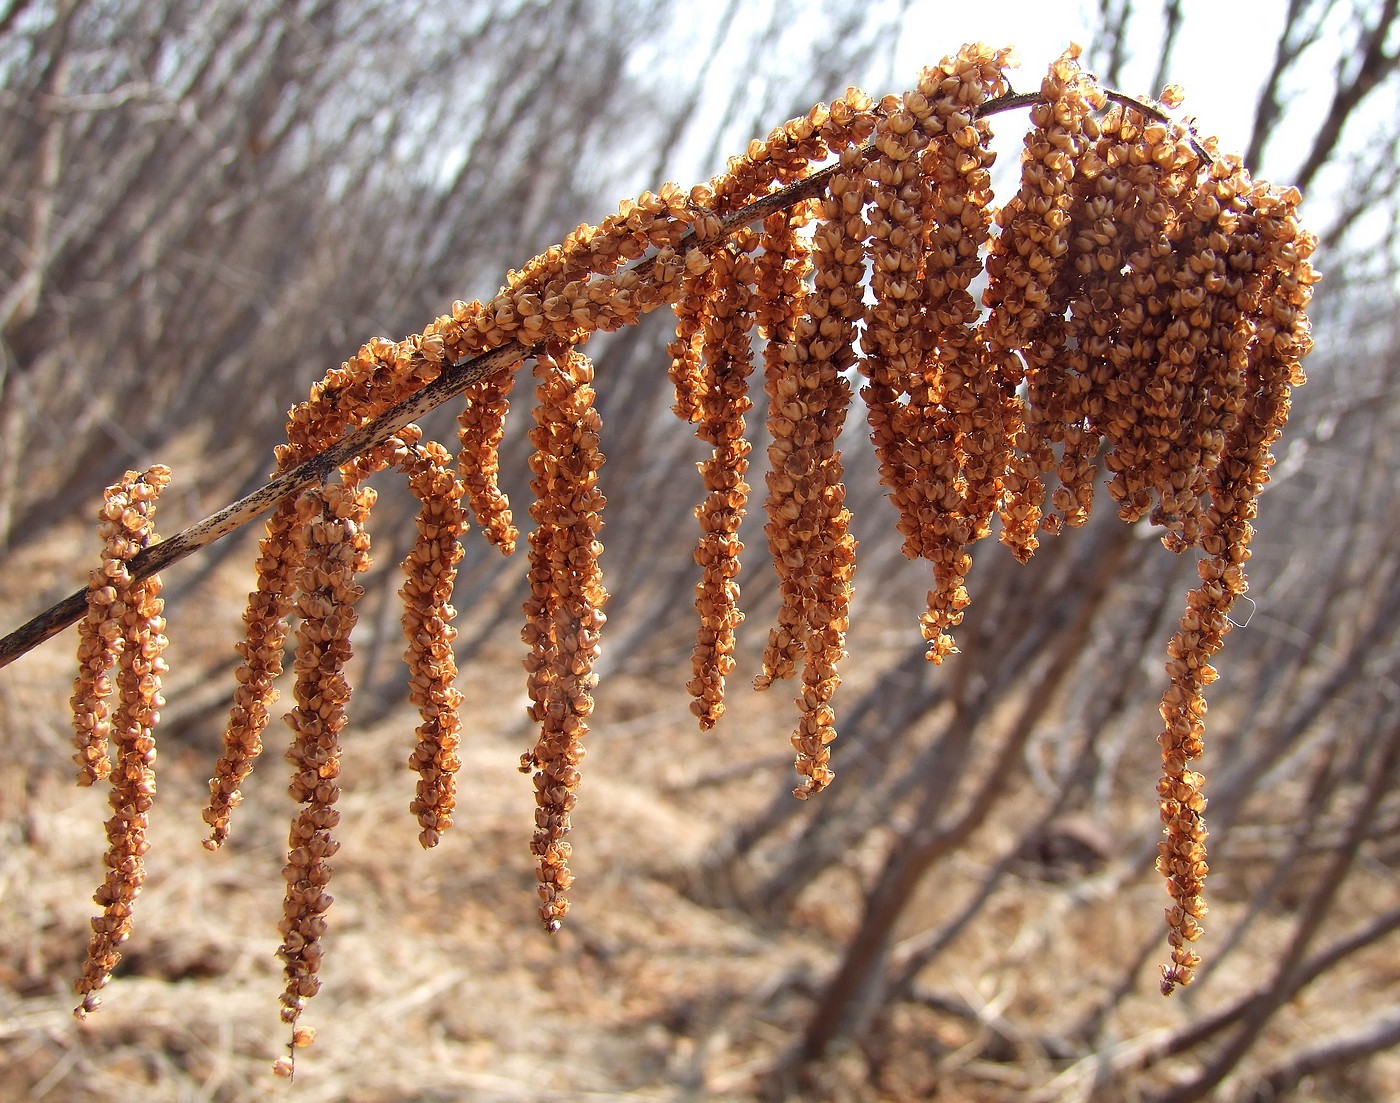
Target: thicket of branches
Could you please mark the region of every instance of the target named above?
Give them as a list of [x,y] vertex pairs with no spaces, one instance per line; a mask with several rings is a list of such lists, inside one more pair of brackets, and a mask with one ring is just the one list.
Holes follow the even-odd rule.
[[[694,135],[691,104],[638,120],[625,43],[585,29],[595,6],[495,7],[431,36],[420,18],[323,2],[254,17],[240,6],[146,5],[139,27],[121,4],[13,5],[0,18],[6,104],[5,237],[2,512],[12,548],[41,538],[123,468],[148,457],[176,423],[221,452],[200,483],[216,495],[259,482],[272,426],[305,385],[285,379],[290,366],[331,362],[368,332],[409,330],[446,298],[490,291],[494,275],[550,243],[602,194],[636,191],[599,156],[623,124],[657,166]],[[1368,112],[1395,89],[1394,3],[1360,11],[1290,2],[1247,152],[1250,167],[1313,186],[1329,282],[1318,310],[1322,339],[1259,525],[1254,618],[1230,639],[1230,677],[1212,702],[1212,861],[1256,870],[1212,931],[1220,960],[1255,952],[1258,931],[1283,948],[1253,992],[1213,1000],[1207,970],[1190,1027],[1109,1052],[1120,1010],[1142,984],[1141,958],[1105,964],[1101,994],[1048,1034],[1016,1022],[1013,1007],[993,1028],[1059,1069],[1054,1091],[1118,1082],[1168,1058],[1196,1065],[1170,1099],[1202,1098],[1243,1062],[1260,1098],[1395,1043],[1396,1023],[1383,1012],[1260,1068],[1248,1056],[1267,1031],[1293,1029],[1290,1000],[1386,944],[1400,918],[1393,896],[1393,761],[1400,735],[1394,691],[1400,576],[1395,537],[1393,318],[1394,113]],[[909,1005],[972,1021],[984,1011],[937,986],[938,962],[998,899],[1025,886],[1027,854],[1048,853],[1087,822],[1091,876],[1047,889],[1047,939],[1093,896],[1134,880],[1150,862],[1159,827],[1154,814],[1102,844],[1107,814],[1145,786],[1129,745],[1157,724],[1150,705],[1185,569],[1108,517],[1074,540],[1046,545],[1031,571],[979,552],[971,576],[981,606],[957,636],[962,655],[930,672],[917,647],[862,700],[847,700],[841,740],[854,749],[821,817],[798,819],[785,794],[761,818],[737,826],[691,882],[697,900],[744,906],[764,922],[782,922],[813,889],[813,869],[849,867],[865,902],[842,965],[814,997],[801,1057],[817,1059],[840,1037],[858,1040],[876,1076],[903,1076],[890,1024]],[[663,491],[695,457],[657,417],[672,398],[654,363],[665,334],[638,325],[597,354],[597,372],[616,381],[599,402],[617,440],[607,474],[628,491],[610,520],[609,570],[636,579],[608,609],[624,626],[614,663],[645,654],[653,630],[675,632],[694,581],[669,532],[687,532],[691,502]],[[1000,860],[927,930],[917,915],[958,854],[993,821],[1007,829]],[[468,565],[457,602],[471,609],[460,651],[517,608],[491,564]],[[1333,87],[1307,92],[1326,108],[1311,133],[1295,138],[1286,104],[1331,42],[1340,41]],[[839,89],[857,62],[817,52],[804,80],[762,122]],[[379,80],[347,86],[332,76],[366,53],[418,52],[421,64],[376,68]],[[502,445],[506,488],[523,491],[526,443],[518,431]],[[860,533],[872,577],[899,552],[874,523]],[[874,462],[853,439],[848,483],[874,498]],[[1104,83],[1131,86],[1128,55],[1108,48],[1095,60]],[[1106,43],[1133,41],[1128,6],[1103,3]],[[519,137],[539,119],[561,140],[543,158]],[[1181,46],[1177,5],[1164,4],[1165,56]],[[597,96],[546,75],[560,69],[591,74]],[[1045,960],[1044,988],[1053,991],[1073,964]],[[660,4],[628,20],[661,26],[670,13]],[[575,164],[598,164],[585,197]],[[424,93],[459,72],[455,96]],[[857,516],[879,515],[884,503],[852,501]],[[777,596],[753,590],[756,609]]]

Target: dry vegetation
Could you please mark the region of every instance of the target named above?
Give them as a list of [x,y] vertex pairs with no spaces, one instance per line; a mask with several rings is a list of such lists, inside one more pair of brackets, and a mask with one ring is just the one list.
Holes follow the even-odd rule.
[[[137,608],[126,647],[149,665],[118,673],[106,918],[83,964],[92,863],[104,845],[88,799],[60,785],[62,657],[42,648],[0,686],[14,772],[4,782],[6,929],[19,932],[3,960],[5,1092],[39,1098],[263,1098],[268,1054],[287,1042],[267,1003],[279,970],[262,933],[280,925],[272,883],[282,877],[284,1020],[309,1042],[301,1008],[316,991],[319,1044],[297,1062],[297,1092],[325,1098],[744,1098],[801,1092],[828,1098],[1205,1098],[1223,1081],[1241,1098],[1385,1098],[1394,1092],[1393,950],[1396,715],[1390,694],[1397,564],[1359,553],[1387,543],[1387,417],[1373,400],[1326,411],[1371,472],[1351,494],[1282,463],[1285,519],[1322,500],[1336,569],[1293,633],[1239,634],[1239,688],[1211,699],[1212,951],[1200,984],[1164,1003],[1149,978],[1162,890],[1148,875],[1165,821],[1173,956],[1163,987],[1195,979],[1201,876],[1201,692],[1242,584],[1253,505],[1306,340],[1307,252],[1288,194],[1252,188],[1236,164],[1131,100],[1108,109],[1065,58],[1033,108],[1024,187],[1001,215],[982,320],[965,291],[985,262],[987,117],[948,121],[1006,93],[992,53],[963,55],[902,100],[849,97],[778,132],[701,193],[662,189],[522,268],[494,301],[461,305],[406,342],[370,342],[294,409],[278,467],[285,472],[439,372],[513,340],[539,346],[536,429],[501,435],[505,393],[487,378],[470,382],[461,473],[414,427],[280,510],[263,543],[229,729],[205,816],[220,854],[193,846],[214,715],[232,690],[208,692],[238,618],[239,558],[214,557],[170,600],[173,678],[162,736],[160,809],[145,823],[159,608],[126,592],[120,529],[141,542],[142,511],[111,502],[103,603]],[[677,307],[671,398],[705,444],[697,454],[658,444],[655,344],[601,343],[598,372],[570,346],[666,302]],[[905,549],[937,567],[924,628],[936,671],[889,613],[923,584],[896,565],[845,489],[878,476],[895,497]],[[296,604],[299,648],[281,693],[294,702],[293,799],[303,803],[289,846],[280,787],[247,776],[280,670],[281,619]],[[78,525],[52,516],[43,542],[12,541],[0,603],[16,610],[79,583]],[[497,544],[513,540],[506,501],[532,453],[529,593],[473,555],[455,580],[461,496]],[[675,600],[695,579],[667,569],[687,506],[667,485],[695,457],[703,473],[697,642],[688,662]],[[772,583],[734,586],[749,453],[765,447]],[[784,701],[722,690],[731,677],[764,684],[800,672],[798,751],[801,803],[774,792]],[[412,496],[386,489],[372,527],[407,568],[406,623],[366,556],[371,473],[392,465],[409,474]],[[862,300],[851,249],[870,249],[880,272],[859,338],[874,452],[842,427]],[[1088,506],[1096,482],[1126,520],[1164,524],[1169,548],[1206,553],[1164,680],[1159,658],[1195,564]],[[64,1017],[66,979],[101,988],[139,887],[142,906],[107,1008],[80,1028]],[[833,156],[826,201],[799,194],[750,233],[733,213]],[[609,454],[609,580],[617,591],[600,660],[596,471]],[[102,778],[99,646],[76,690],[89,778]],[[540,911],[553,939],[531,921],[517,759],[534,778]],[[1363,71],[1337,78],[1370,88],[1387,73],[1389,17],[1359,27]],[[1062,525],[1085,530],[1045,544],[1030,567],[967,549],[997,527],[1020,559]],[[1158,784],[1143,739],[1164,684],[1166,778]],[[764,332],[765,393],[744,394],[749,324]],[[835,782],[829,763],[835,661],[846,662]],[[525,595],[529,680],[522,688],[510,612]],[[911,386],[897,362],[933,355],[943,383]],[[875,590],[848,610],[854,540]],[[47,48],[85,31],[76,6],[59,8]],[[416,717],[394,701],[404,629]],[[1273,594],[1290,576],[1266,534],[1258,549]],[[35,341],[44,310],[18,299],[15,336]],[[765,648],[733,630],[754,615],[777,622]],[[1301,6],[1294,59],[1329,9]],[[953,209],[964,228],[945,243],[920,236]],[[1384,354],[1353,381],[1390,394]],[[1304,166],[1313,175],[1338,135],[1323,128]],[[1344,208],[1323,230],[1335,245],[1359,217]],[[586,734],[585,817],[571,824]],[[922,296],[897,276],[910,242]],[[629,396],[608,410],[608,367]],[[171,491],[161,513],[199,515]],[[659,248],[636,278],[617,267]],[[970,589],[979,603],[950,646]],[[448,628],[455,581],[463,638]],[[182,447],[208,453],[197,422]],[[336,904],[323,896],[334,853]]]

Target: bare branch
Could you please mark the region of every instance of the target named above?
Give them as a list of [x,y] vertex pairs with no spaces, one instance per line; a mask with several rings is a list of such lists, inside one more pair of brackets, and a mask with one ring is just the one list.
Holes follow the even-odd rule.
[[1286,1060],[1276,1065],[1260,1079],[1257,1085],[1245,1099],[1258,1103],[1285,1098],[1304,1078],[1326,1070],[1350,1064],[1400,1044],[1400,1013],[1392,1012],[1377,1017],[1358,1030],[1328,1037],[1311,1046],[1295,1052]]
[[1296,62],[1302,53],[1317,40],[1325,14],[1333,6],[1330,1],[1310,27],[1302,26],[1301,21],[1310,0],[1289,0],[1284,23],[1277,42],[1272,68],[1261,89],[1256,109],[1251,137],[1244,156],[1245,166],[1252,172],[1257,171],[1265,145],[1274,132],[1282,112],[1281,86],[1284,75]]
[[1363,28],[1356,51],[1362,58],[1359,68],[1349,80],[1339,80],[1325,119],[1319,128],[1308,156],[1296,175],[1294,182],[1299,189],[1306,191],[1314,178],[1335,151],[1344,127],[1361,101],[1400,66],[1400,53],[1385,51],[1387,39],[1400,11],[1400,0],[1385,0],[1374,27]]

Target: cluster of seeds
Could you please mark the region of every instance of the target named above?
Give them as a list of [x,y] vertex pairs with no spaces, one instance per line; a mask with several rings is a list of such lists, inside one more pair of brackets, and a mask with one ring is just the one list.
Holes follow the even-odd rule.
[[[277,465],[283,473],[365,426],[451,368],[510,345],[534,365],[535,389],[525,661],[530,714],[540,734],[520,763],[535,785],[535,855],[544,926],[556,930],[569,908],[571,831],[603,625],[599,419],[584,341],[666,303],[678,319],[669,352],[676,412],[713,450],[703,464],[691,707],[705,729],[721,717],[739,622],[739,528],[747,507],[749,381],[759,336],[769,435],[765,531],[781,594],[756,687],[801,673],[794,745],[801,798],[829,785],[837,690],[856,560],[839,446],[856,379],[906,554],[931,561],[935,581],[920,625],[934,662],[956,651],[951,632],[965,615],[971,546],[994,530],[1023,562],[1047,535],[1086,521],[1101,466],[1120,517],[1160,525],[1171,550],[1200,549],[1200,580],[1170,646],[1163,714],[1160,868],[1172,898],[1163,991],[1193,980],[1205,873],[1202,775],[1204,692],[1244,578],[1254,510],[1306,351],[1314,239],[1297,225],[1297,191],[1271,191],[1155,108],[1097,88],[1070,50],[1052,66],[1036,98],[1009,94],[1006,53],[976,44],[923,73],[915,90],[877,102],[855,89],[752,144],[720,177],[687,193],[667,184],[529,261],[491,301],[463,303],[404,341],[373,340],[324,378],[290,414]],[[205,817],[217,847],[261,746],[293,610],[298,625],[291,795],[302,805],[289,838],[283,931],[284,1017],[293,1026],[319,982],[347,685],[343,672],[368,549],[369,475],[398,467],[422,505],[402,590],[411,697],[423,718],[409,762],[420,780],[410,807],[428,847],[452,824],[460,732],[450,597],[469,509],[488,540],[509,554],[519,535],[496,479],[513,374],[496,372],[465,387],[458,461],[411,424],[341,467],[338,479],[278,505],[261,544],[233,706]],[[160,662],[155,644],[159,603],[118,582],[162,474],[113,490],[103,520],[130,533],[108,549],[108,577],[91,592],[74,701],[79,763],[87,784],[111,771],[122,788],[109,862],[121,884],[110,891],[82,992],[100,987],[139,882],[149,749],[150,703]],[[1030,103],[1019,191],[998,211],[990,201],[990,115]],[[146,664],[122,686],[120,767],[106,765],[106,669],[135,653]]]
[[551,345],[535,359],[538,403],[530,439],[536,450],[530,462],[536,500],[530,511],[537,525],[530,535],[529,597],[525,602],[529,714],[541,727],[535,746],[522,756],[520,769],[533,775],[536,805],[533,853],[536,859],[541,920],[549,931],[557,930],[569,907],[567,892],[574,878],[568,868],[571,846],[565,839],[570,830],[586,736],[597,678],[594,670],[607,597],[599,563],[602,547],[598,540],[604,498],[598,487],[598,471],[604,460],[599,444],[600,418],[594,406],[593,364],[569,345]]
[[340,848],[331,833],[339,821],[340,735],[347,721],[346,707],[352,691],[343,669],[351,654],[350,632],[356,621],[354,605],[364,591],[355,578],[370,566],[368,534],[365,525],[376,495],[372,490],[338,482],[304,494],[297,499],[297,610],[299,617],[295,662],[294,709],[284,717],[294,733],[286,759],[294,767],[288,794],[302,806],[291,827],[284,877],[287,883],[279,955],[284,964],[283,1020],[295,1025],[306,1000],[319,990],[318,972],[331,897],[327,890],[332,868],[327,860]]
[[[98,996],[121,957],[120,947],[131,934],[133,908],[145,878],[146,829],[155,791],[155,729],[162,704],[160,676],[168,670],[162,654],[167,643],[159,578],[134,581],[127,565],[141,549],[158,539],[153,526],[156,498],[170,480],[170,468],[156,465],[144,473],[128,471],[121,481],[107,489],[99,515],[99,533],[103,541],[101,569],[92,572],[87,591],[88,611],[79,628],[79,668],[72,699],[78,780],[84,787],[108,779],[113,816],[106,823],[108,847],[104,860],[109,872],[93,898],[104,912],[92,920],[93,933],[76,990],[82,1001],[75,1012],[81,1017],[101,1004]],[[110,709],[114,667],[117,707]]]

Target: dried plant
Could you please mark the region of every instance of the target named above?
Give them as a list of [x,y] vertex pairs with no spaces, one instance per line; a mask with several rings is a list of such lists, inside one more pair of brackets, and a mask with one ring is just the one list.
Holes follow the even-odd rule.
[[[411,698],[423,716],[410,763],[421,779],[411,808],[428,848],[452,823],[460,730],[450,597],[468,505],[487,538],[508,554],[518,537],[496,474],[514,364],[533,360],[536,392],[525,668],[537,742],[521,759],[536,788],[535,853],[544,926],[554,931],[569,908],[569,843],[603,624],[599,419],[584,342],[668,304],[678,320],[669,352],[678,413],[713,450],[702,468],[692,707],[703,729],[720,719],[739,623],[739,529],[749,498],[746,422],[757,328],[768,404],[767,539],[782,597],[756,686],[801,674],[794,735],[799,798],[817,793],[832,780],[833,708],[856,561],[838,443],[856,383],[907,556],[930,561],[934,580],[920,625],[935,663],[949,655],[968,604],[969,548],[994,530],[1023,562],[1046,536],[1086,522],[1100,464],[1119,517],[1161,525],[1169,550],[1199,549],[1199,580],[1170,645],[1163,705],[1160,868],[1171,898],[1163,992],[1193,981],[1206,875],[1203,777],[1190,767],[1203,753],[1204,692],[1244,582],[1254,513],[1310,342],[1307,318],[1314,240],[1297,222],[1298,193],[1251,182],[1238,160],[1171,118],[1174,89],[1156,106],[1098,87],[1068,50],[1033,95],[1010,92],[1007,53],[973,45],[923,73],[914,90],[876,102],[856,89],[757,140],[707,187],[650,191],[512,272],[493,300],[461,304],[399,343],[376,338],[323,378],[291,413],[269,487],[133,564],[163,472],[123,480],[103,505],[104,567],[84,598],[74,722],[83,783],[112,775],[111,871],[80,991],[90,1009],[126,934],[140,880],[162,636],[154,570],[275,504],[259,553],[232,709],[205,816],[218,847],[262,744],[292,614],[297,614],[291,791],[301,806],[289,837],[282,947],[284,1020],[294,1025],[319,983],[348,686],[344,674],[360,574],[369,564],[367,476],[394,465],[423,506],[402,592]],[[991,116],[1014,107],[1030,108],[1019,191],[998,210],[991,204]],[[465,397],[458,462],[409,422],[456,393]],[[17,633],[20,651],[74,616],[71,603]],[[121,703],[113,720],[105,704],[114,660]],[[119,751],[109,766],[107,728]]]
[[[168,669],[161,654],[167,643],[159,577],[136,580],[128,566],[138,551],[157,539],[153,524],[156,498],[170,480],[170,469],[158,465],[143,473],[131,471],[105,492],[98,530],[103,542],[101,569],[92,571],[87,591],[88,612],[79,629],[79,667],[72,702],[79,785],[110,780],[112,817],[105,825],[109,846],[104,860],[109,872],[93,898],[104,911],[92,920],[93,934],[75,991],[83,1000],[75,1011],[81,1018],[100,1005],[99,995],[121,957],[120,946],[130,937],[134,904],[144,883],[147,824],[155,793],[155,729],[162,704],[161,676]],[[114,713],[108,708],[114,666],[118,704]]]

